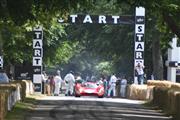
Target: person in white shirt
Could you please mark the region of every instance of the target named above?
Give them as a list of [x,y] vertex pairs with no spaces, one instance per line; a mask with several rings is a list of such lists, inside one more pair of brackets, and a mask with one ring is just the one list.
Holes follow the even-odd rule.
[[116,94],[116,88],[115,90],[116,86],[116,83],[117,79],[115,75],[116,74],[113,74],[110,79],[109,84],[108,97],[110,97],[111,92],[113,92],[113,96],[117,95]]
[[54,96],[58,96],[60,92],[60,88],[62,80],[62,79],[59,75],[57,72],[54,78],[55,87],[54,92]]
[[70,96],[72,96],[74,92],[75,78],[72,71],[70,71],[64,78],[66,85],[66,91],[65,96],[68,96],[69,94],[70,91]]
[[140,63],[138,63],[136,67],[137,77],[138,81],[139,82],[137,83],[142,85],[144,82],[144,72],[143,68],[144,70],[144,65],[143,65]]
[[42,81],[42,82],[46,82],[48,78],[48,77],[45,71],[43,71],[41,75]]
[[127,97],[125,96],[126,94],[127,81],[125,77],[126,76],[123,76],[121,81],[120,84],[121,85],[120,88],[120,93],[121,97]]
[[46,94],[47,90],[46,88],[46,84],[48,79],[48,77],[45,71],[43,71],[41,75],[42,87],[42,93],[45,94]]

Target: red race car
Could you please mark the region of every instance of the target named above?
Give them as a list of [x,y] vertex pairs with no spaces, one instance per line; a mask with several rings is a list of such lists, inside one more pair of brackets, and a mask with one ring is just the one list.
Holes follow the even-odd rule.
[[81,81],[77,81],[75,85],[75,97],[86,96],[99,96],[97,97],[101,98],[105,95],[103,94],[105,93],[103,84],[99,84],[98,82],[89,82]]

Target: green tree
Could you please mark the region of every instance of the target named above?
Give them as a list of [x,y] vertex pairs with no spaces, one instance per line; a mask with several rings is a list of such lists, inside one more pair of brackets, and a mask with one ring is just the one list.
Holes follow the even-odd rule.
[[[34,26],[39,25],[43,25],[45,33],[46,33],[45,38],[45,47],[48,48],[52,47],[55,43],[59,44],[59,46],[54,47],[54,51],[58,51],[56,49],[60,50],[60,45],[61,47],[65,46],[66,49],[68,45],[61,40],[62,45],[58,40],[61,39],[64,34],[63,27],[58,25],[57,20],[55,24],[55,18],[60,15],[62,16],[66,16],[71,9],[78,9],[81,5],[81,7],[85,7],[89,6],[93,2],[87,0],[83,1],[79,0],[75,1],[69,0],[63,1],[65,0],[56,0],[52,1],[46,0],[41,1],[27,0],[28,1],[20,0],[16,1],[10,0],[1,0],[0,3],[0,55],[4,54],[3,55],[5,59],[4,61],[14,63],[14,62],[18,62],[22,63],[24,61],[31,61],[32,55],[31,51],[32,47],[32,33],[30,32]],[[48,51],[46,55],[51,56],[55,56],[57,57],[59,55],[52,54]],[[50,37],[54,35],[54,38]],[[25,49],[28,52],[24,52]],[[61,31],[55,31],[57,30],[55,29],[59,30]],[[66,56],[65,59],[67,59]],[[44,60],[47,61],[49,60]]]
[[[67,33],[71,34],[70,38],[73,38],[79,41],[80,41],[80,45],[84,46],[86,51],[90,51],[94,53],[95,55],[100,57],[102,61],[107,61],[111,62],[113,67],[115,68],[115,72],[123,72],[129,75],[132,75],[133,71],[133,48],[134,44],[133,39],[133,27],[135,26],[121,25],[100,25],[86,24],[84,25],[75,25],[69,26]],[[130,13],[132,14],[129,9],[125,11],[122,9],[126,7],[121,7],[117,8],[114,4],[116,2],[112,1],[108,2],[109,1],[97,1],[95,6],[93,6],[93,9],[87,10],[83,10],[82,13],[97,14],[102,14],[121,15],[126,13]],[[76,12],[81,13],[81,10]]]
[[180,21],[178,16],[180,15],[180,5],[179,0],[158,0],[160,1],[153,0],[149,1],[130,0],[126,0],[122,1],[118,1],[117,4],[118,2],[117,6],[122,6],[120,5],[125,4],[132,7],[139,6],[144,6],[146,9],[146,23],[149,24],[150,27],[145,29],[148,29],[148,34],[153,35],[148,37],[152,38],[152,54],[153,72],[155,76],[155,79],[163,79],[163,68],[162,49],[167,48],[168,48],[168,43],[172,38],[175,34],[176,35],[179,37],[180,37]]

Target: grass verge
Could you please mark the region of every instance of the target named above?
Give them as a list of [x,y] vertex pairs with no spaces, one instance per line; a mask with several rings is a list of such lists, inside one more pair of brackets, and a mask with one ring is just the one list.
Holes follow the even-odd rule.
[[24,120],[25,117],[27,113],[32,111],[35,106],[37,102],[35,99],[36,98],[28,97],[26,98],[25,99],[22,103],[21,101],[16,103],[17,104],[13,107],[12,111],[8,112],[5,118],[5,120]]

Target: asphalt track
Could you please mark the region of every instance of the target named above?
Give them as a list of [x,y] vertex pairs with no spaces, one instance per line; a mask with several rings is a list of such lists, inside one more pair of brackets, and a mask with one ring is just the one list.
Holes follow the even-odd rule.
[[152,110],[151,108],[145,107],[142,105],[145,101],[140,101],[124,99],[114,98],[105,98],[85,97],[78,98],[72,97],[68,97],[60,96],[56,97],[54,96],[50,96],[52,97],[47,97],[39,98],[39,102],[36,108],[30,113],[26,116],[25,120],[170,120],[173,118],[165,116],[166,115],[161,112],[156,110]]

